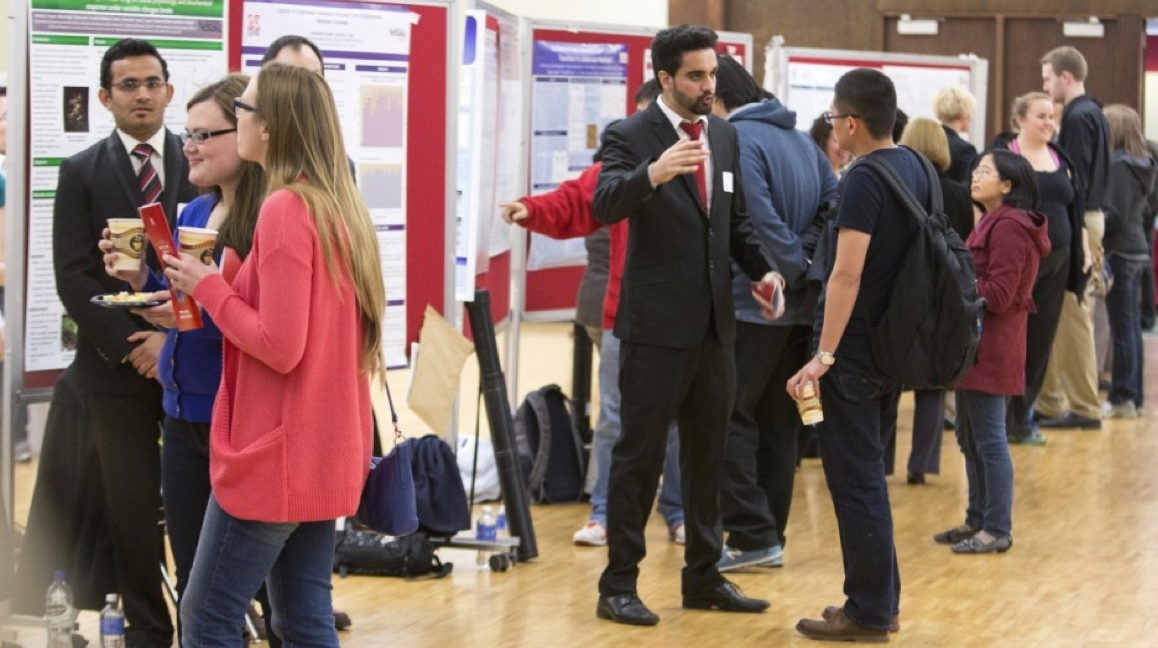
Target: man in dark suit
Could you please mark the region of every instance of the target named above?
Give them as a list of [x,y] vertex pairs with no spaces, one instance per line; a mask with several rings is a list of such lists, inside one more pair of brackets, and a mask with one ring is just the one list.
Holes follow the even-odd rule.
[[607,224],[629,219],[629,238],[615,334],[622,341],[620,370],[622,434],[613,451],[608,502],[609,563],[600,580],[597,616],[622,623],[653,626],[660,619],[643,604],[636,592],[638,565],[645,555],[644,531],[664,459],[667,429],[673,419],[678,420],[686,537],[682,590],[684,608],[753,612],[766,610],[769,602],[744,597],[715,567],[721,552],[719,493],[725,435],[735,393],[734,339],[735,328],[730,257],[764,291],[780,291],[782,282],[758,241],[745,208],[735,128],[710,113],[715,90],[716,34],[707,28],[684,25],[659,32],[652,43],[652,58],[663,94],[651,107],[609,128],[603,163],[594,199],[594,218]]
[[[109,137],[62,162],[54,209],[53,244],[56,285],[60,299],[78,326],[79,342],[72,369],[78,377],[102,476],[105,504],[111,528],[116,576],[128,623],[126,637],[129,648],[167,648],[172,645],[173,627],[164,598],[158,565],[164,557],[158,529],[160,498],[159,424],[163,416],[160,385],[155,379],[158,357],[165,335],[126,311],[106,309],[90,302],[92,296],[125,290],[125,283],[107,275],[97,244],[109,218],[138,217],[137,207],[152,201],[161,202],[170,221],[175,221],[179,203],[191,201],[197,194],[188,181],[188,168],[179,139],[163,126],[164,113],[173,96],[166,63],[150,42],[127,38],[112,45],[102,58],[99,100],[113,116],[117,128]],[[149,251],[148,260],[156,268],[156,256]]]

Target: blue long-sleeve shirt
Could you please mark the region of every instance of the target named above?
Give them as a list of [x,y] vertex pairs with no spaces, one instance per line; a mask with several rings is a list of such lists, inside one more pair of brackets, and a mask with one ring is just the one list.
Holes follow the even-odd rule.
[[[161,352],[158,367],[158,378],[163,388],[163,405],[166,416],[197,423],[210,423],[213,404],[221,381],[222,365],[222,334],[207,312],[202,310],[203,327],[192,331],[181,332],[174,328],[167,330],[167,338]],[[189,203],[178,218],[178,226],[206,227],[210,215],[218,200],[215,195],[203,195]],[[144,290],[152,291],[169,289],[166,280],[151,273]]]

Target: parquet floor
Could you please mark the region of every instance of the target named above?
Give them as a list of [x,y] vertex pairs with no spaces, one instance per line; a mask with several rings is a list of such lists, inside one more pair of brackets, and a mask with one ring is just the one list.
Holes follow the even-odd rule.
[[[906,486],[903,473],[889,479],[903,587],[900,632],[891,639],[898,646],[1134,647],[1158,645],[1158,551],[1158,432],[1158,371],[1148,371],[1148,407],[1145,419],[1107,422],[1101,432],[1055,431],[1044,448],[1013,447],[1016,486],[1013,549],[1003,555],[959,556],[932,542],[931,534],[962,521],[965,496],[963,465],[951,432],[944,436],[942,473],[923,486]],[[443,580],[409,582],[398,579],[352,576],[334,580],[334,604],[350,613],[355,625],[340,636],[344,648],[415,647],[726,646],[730,648],[813,645],[793,630],[798,618],[817,615],[825,605],[841,603],[842,568],[834,516],[819,460],[806,460],[798,474],[784,568],[732,575],[747,594],[773,600],[771,609],[758,616],[681,610],[679,587],[682,548],[668,541],[661,521],[654,515],[648,531],[649,556],[642,565],[640,595],[663,619],[657,628],[627,627],[595,619],[596,581],[607,557],[604,549],[574,547],[569,538],[586,520],[587,504],[534,506],[533,517],[540,557],[505,573],[476,572],[472,552],[441,549],[442,558],[455,564],[454,574]],[[528,324],[524,327],[520,393],[551,381],[569,386],[570,357],[569,326]],[[463,380],[462,431],[473,425],[476,373],[473,359]],[[897,464],[903,467],[910,444],[911,399],[903,398]],[[1149,367],[1154,367],[1158,339],[1147,335]],[[17,489],[31,484],[31,467],[20,467]],[[95,628],[95,615],[87,612],[81,626]],[[420,431],[420,424],[410,419],[408,432]]]

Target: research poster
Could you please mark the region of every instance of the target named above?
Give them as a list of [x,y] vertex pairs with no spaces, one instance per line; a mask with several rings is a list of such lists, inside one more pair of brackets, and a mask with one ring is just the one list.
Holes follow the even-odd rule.
[[407,120],[411,27],[418,16],[403,6],[366,3],[295,0],[245,0],[243,13],[242,68],[250,73],[257,72],[267,46],[284,33],[302,35],[316,43],[324,56],[324,75],[332,90],[339,113],[346,149],[355,166],[358,186],[377,231],[387,298],[383,338],[387,367],[406,367],[406,235],[408,198],[406,190]]
[[66,368],[75,355],[78,330],[57,297],[52,254],[53,207],[61,161],[110,136],[115,122],[99,99],[100,63],[104,52],[115,42],[128,36],[151,41],[166,60],[175,95],[166,112],[166,125],[177,133],[184,129],[186,100],[199,88],[225,74],[225,0],[31,0],[30,11],[29,76],[30,80],[30,156],[26,304],[25,371],[45,371]]
[[[592,164],[604,128],[613,121],[624,118],[627,95],[628,48],[626,44],[535,41],[532,55],[531,175],[531,194],[536,195],[553,190],[563,181],[576,177]],[[582,239],[559,241],[533,234],[527,264],[529,270],[585,264],[586,256]]]

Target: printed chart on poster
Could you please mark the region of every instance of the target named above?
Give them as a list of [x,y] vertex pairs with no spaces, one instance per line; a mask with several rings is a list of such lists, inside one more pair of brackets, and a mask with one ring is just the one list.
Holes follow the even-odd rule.
[[[575,177],[592,164],[603,130],[608,124],[625,116],[627,94],[628,46],[624,43],[593,43],[540,41],[533,42],[532,63],[531,170],[531,194],[536,195],[553,190],[562,182]],[[586,257],[583,238],[559,242],[534,233],[527,262],[528,270],[585,264]]]
[[245,0],[242,45],[242,69],[255,73],[269,44],[280,35],[293,33],[306,37],[318,45],[323,54],[326,79],[332,89],[342,125],[346,149],[355,165],[358,186],[377,231],[387,298],[383,338],[387,365],[392,368],[406,366],[406,218],[408,201],[406,172],[407,122],[411,29],[415,16],[407,7],[366,3],[295,0]]
[[155,45],[167,63],[174,94],[164,116],[169,129],[179,132],[184,129],[186,101],[193,92],[223,75],[227,67],[224,43],[224,0],[31,0],[30,19],[29,77],[34,80],[30,89],[30,154],[25,353],[25,371],[48,371],[66,368],[75,355],[78,330],[57,297],[52,256],[52,228],[54,199],[61,161],[109,136],[114,128],[113,118],[100,100],[100,60],[109,46],[124,37],[145,38]]

